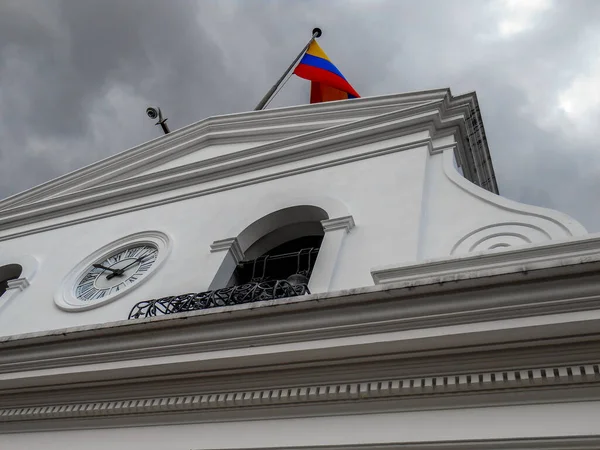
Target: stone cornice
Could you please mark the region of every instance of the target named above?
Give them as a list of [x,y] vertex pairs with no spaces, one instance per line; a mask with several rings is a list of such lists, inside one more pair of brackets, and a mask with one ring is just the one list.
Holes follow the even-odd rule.
[[[448,441],[372,443],[333,445],[286,446],[284,450],[541,450],[597,450],[600,446],[600,436],[570,436],[568,437],[538,438],[529,438],[474,440],[460,440]],[[272,446],[259,448],[253,447],[251,450],[273,450]],[[235,450],[250,450],[238,448]]]
[[[358,160],[420,147],[431,147],[431,139],[423,139],[406,145],[392,146],[370,152],[338,158],[301,168],[285,170],[275,173],[258,176],[230,183],[224,183],[215,187],[205,187],[202,182],[218,180],[221,176],[208,169],[205,174],[191,174],[170,180],[159,180],[157,183],[172,192],[168,195],[143,198],[153,189],[152,184],[135,186],[129,189],[123,188],[117,191],[111,191],[91,196],[85,196],[72,202],[46,207],[40,206],[38,211],[31,214],[24,210],[13,216],[0,221],[0,229],[8,230],[0,236],[0,241],[116,215],[214,193],[302,173]],[[224,178],[235,175],[237,171],[248,172],[249,168],[240,163],[234,168],[229,168],[227,175],[221,174]],[[178,192],[175,190],[190,186],[197,186],[190,192]],[[73,217],[68,214],[83,212],[83,216]],[[111,205],[111,209],[99,209],[103,206]],[[58,219],[57,221],[45,222],[49,219]],[[166,192],[157,188],[157,192]],[[27,225],[36,224],[32,227]]]
[[[474,373],[444,374],[434,377],[426,376],[319,385],[294,386],[253,390],[239,390],[144,398],[114,398],[110,400],[79,403],[45,404],[38,406],[30,403],[27,407],[0,408],[0,430],[5,430],[15,423],[36,427],[31,422],[72,419],[91,419],[103,417],[117,416],[126,423],[128,416],[135,416],[139,423],[139,417],[144,415],[173,414],[180,420],[187,414],[196,414],[195,422],[211,420],[218,411],[223,411],[222,419],[226,420],[228,411],[259,408],[263,417],[295,416],[294,406],[313,407],[313,414],[319,414],[318,405],[333,406],[339,411],[345,403],[390,401],[406,398],[410,399],[410,409],[418,409],[419,398],[424,397],[429,400],[428,407],[433,405],[432,399],[453,395],[453,402],[456,406],[462,402],[458,398],[480,393],[485,393],[482,403],[492,403],[485,398],[495,391],[518,390],[521,394],[520,398],[506,396],[499,404],[523,403],[522,391],[563,387],[568,392],[582,386],[599,387],[600,377],[599,364],[590,364]],[[402,404],[388,405],[386,409],[405,409]],[[197,413],[210,412],[210,416],[203,419]],[[269,409],[285,406],[285,411]],[[596,398],[600,392],[596,388]]]
[[199,136],[214,134],[214,138],[224,138],[223,133],[231,133],[230,139],[240,135],[244,141],[250,141],[258,135],[261,140],[282,139],[282,127],[287,126],[294,130],[300,127],[301,131],[313,131],[322,127],[314,125],[332,120],[333,114],[333,122],[364,118],[366,113],[373,115],[395,111],[401,106],[405,105],[409,106],[442,100],[450,95],[450,89],[433,90],[368,98],[356,99],[351,102],[299,106],[269,110],[247,112],[214,117],[210,117],[125,151],[1,201],[0,209],[22,204],[73,186],[84,180],[100,175],[102,180],[111,179],[125,167],[127,171],[132,169],[128,165],[147,166],[148,160],[164,162],[166,154],[173,153],[180,154],[182,145]]
[[585,263],[600,262],[600,234],[595,234],[582,237],[528,247],[515,248],[498,252],[479,252],[461,256],[455,256],[381,268],[375,268],[371,271],[373,279],[376,284],[403,282],[401,283],[448,282],[476,276],[486,276],[503,275],[513,273],[523,273],[552,267],[565,266],[577,266]]
[[[374,412],[588,400],[600,398],[600,363],[597,358],[600,343],[600,297],[597,287],[599,236],[515,251],[513,271],[506,271],[509,252],[492,253],[474,258],[458,258],[454,276],[445,261],[432,274],[418,269],[395,275],[395,282],[351,291],[217,309],[170,317],[115,323],[2,339],[0,358],[0,431],[82,428],[228,420],[309,416]],[[534,266],[524,262],[527,255],[542,266]],[[502,267],[497,274],[490,267]]]
[[[407,357],[415,352],[421,354],[450,355],[468,348],[473,352],[500,345],[504,348],[525,348],[572,340],[595,340],[600,320],[600,297],[595,276],[600,268],[600,262],[588,256],[578,259],[555,259],[552,267],[520,269],[519,263],[513,271],[497,274],[475,268],[457,277],[447,272],[441,277],[426,273],[412,274],[394,283],[344,292],[308,295],[302,297],[219,308],[157,318],[127,321],[0,339],[0,388],[7,389],[16,386],[59,384],[66,374],[71,381],[88,381],[98,377],[112,379],[130,372],[156,375],[190,371],[230,371],[235,367],[249,365],[265,367],[331,360],[333,354],[345,358],[364,358],[394,354]],[[489,267],[489,260],[483,259],[482,268]],[[506,256],[495,252],[494,257],[502,259]]]
[[[167,179],[173,182],[172,177],[192,173],[196,170],[211,167],[218,167],[227,163],[241,161],[245,165],[249,164],[248,158],[259,156],[270,159],[283,153],[287,156],[287,149],[291,153],[304,152],[318,148],[323,150],[317,154],[322,154],[340,150],[349,146],[354,146],[382,140],[390,136],[380,135],[385,132],[396,131],[392,136],[398,136],[409,134],[412,130],[398,132],[398,126],[405,128],[430,121],[432,116],[446,115],[446,108],[442,102],[435,105],[420,105],[349,123],[337,125],[306,134],[285,139],[240,151],[211,158],[194,163],[115,182],[108,183],[62,196],[44,200],[45,203],[55,204],[82,196],[88,196],[96,193],[130,187],[159,179]],[[4,215],[10,211],[21,211],[20,207],[4,210]],[[330,146],[341,143],[345,144],[340,147],[329,148]],[[24,210],[37,205],[23,205]],[[371,139],[359,140],[364,137]]]
[[[8,230],[23,226],[28,228],[4,233],[1,239],[19,236],[165,203],[181,200],[181,188],[196,186],[195,193],[188,192],[184,196],[191,197],[295,174],[378,155],[381,151],[339,157],[317,164],[307,165],[274,173],[256,176],[208,190],[203,184],[209,181],[224,180],[229,177],[308,158],[318,155],[330,154],[369,143],[398,137],[425,130],[432,134],[436,130],[463,128],[466,111],[454,110],[450,100],[446,99],[440,102],[421,104],[363,119],[350,123],[345,123],[313,132],[183,166],[118,181],[104,183],[100,185],[22,205],[9,199],[2,205],[4,209],[0,214],[0,229]],[[75,219],[61,217],[80,212],[86,212]],[[386,151],[402,151],[404,146],[397,146]],[[178,146],[164,147],[170,151],[179,151]],[[134,158],[135,151],[121,157]],[[77,176],[84,176],[87,169],[82,169]],[[44,223],[33,227],[27,226],[38,222]],[[110,158],[106,164],[115,162]],[[111,206],[108,211],[104,206]],[[406,148],[415,147],[409,144]]]

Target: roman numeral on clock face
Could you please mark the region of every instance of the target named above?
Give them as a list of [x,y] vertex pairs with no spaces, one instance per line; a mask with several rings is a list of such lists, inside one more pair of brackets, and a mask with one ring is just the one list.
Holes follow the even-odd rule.
[[91,291],[94,287],[94,283],[92,279],[91,281],[82,282],[77,288],[77,296],[79,297],[86,293]]
[[138,272],[143,272],[147,271],[150,267],[152,267],[154,261],[150,261],[140,265],[139,269],[138,267]]

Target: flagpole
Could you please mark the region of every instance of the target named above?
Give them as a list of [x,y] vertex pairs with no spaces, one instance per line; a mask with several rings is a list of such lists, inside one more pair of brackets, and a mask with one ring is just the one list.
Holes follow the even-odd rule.
[[254,111],[262,110],[290,71],[292,70],[298,61],[304,54],[308,49],[311,43],[317,38],[321,36],[322,32],[320,28],[314,28],[313,33],[311,38],[307,44],[290,65],[283,74],[266,94],[255,108]]

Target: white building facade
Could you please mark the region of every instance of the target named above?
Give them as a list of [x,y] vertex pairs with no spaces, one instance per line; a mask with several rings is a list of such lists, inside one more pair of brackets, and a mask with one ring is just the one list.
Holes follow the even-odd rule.
[[520,204],[499,196],[476,94],[454,96],[445,89],[209,118],[0,202],[0,437],[1,449],[160,449],[399,448],[598,448],[600,444],[599,298],[600,237],[587,234],[581,224],[559,212]]

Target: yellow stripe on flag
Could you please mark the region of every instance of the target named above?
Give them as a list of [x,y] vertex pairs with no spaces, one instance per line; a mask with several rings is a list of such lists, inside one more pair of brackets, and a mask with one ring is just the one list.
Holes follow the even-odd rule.
[[306,53],[311,55],[317,57],[330,61],[329,57],[326,54],[315,40],[310,45]]

